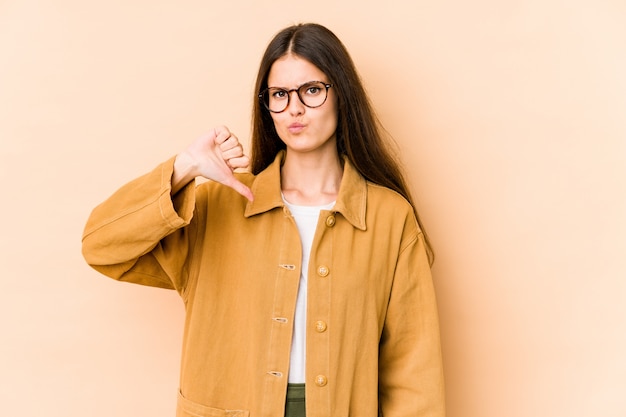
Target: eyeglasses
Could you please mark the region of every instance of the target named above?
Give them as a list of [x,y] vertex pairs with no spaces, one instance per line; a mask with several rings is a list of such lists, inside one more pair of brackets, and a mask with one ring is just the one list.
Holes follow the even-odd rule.
[[290,90],[278,87],[270,87],[261,92],[258,96],[264,105],[270,112],[277,113],[283,112],[288,106],[290,101],[291,93],[295,91],[301,103],[310,108],[316,108],[322,106],[325,102],[327,98],[328,90],[333,85],[318,81],[310,81],[294,89]]

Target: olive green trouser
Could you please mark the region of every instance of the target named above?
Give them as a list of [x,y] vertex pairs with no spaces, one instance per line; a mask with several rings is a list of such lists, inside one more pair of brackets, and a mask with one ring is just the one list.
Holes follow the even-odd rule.
[[305,417],[305,384],[304,383],[300,384],[288,384],[287,393],[286,403],[285,408],[285,417]]

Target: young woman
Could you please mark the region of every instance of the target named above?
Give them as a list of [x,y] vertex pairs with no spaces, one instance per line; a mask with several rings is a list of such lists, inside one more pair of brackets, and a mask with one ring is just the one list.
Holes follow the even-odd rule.
[[[254,108],[251,161],[246,157],[236,136],[220,126],[156,169],[126,185],[93,211],[83,235],[83,253],[88,263],[102,273],[119,280],[178,290],[185,304],[186,315],[177,416],[301,416],[407,416],[444,416],[443,378],[436,303],[430,272],[431,252],[397,163],[389,152],[352,61],[341,42],[327,28],[313,23],[284,28],[270,43],[260,64]],[[195,187],[196,176],[212,180]],[[251,167],[251,173],[234,173],[234,169]]]

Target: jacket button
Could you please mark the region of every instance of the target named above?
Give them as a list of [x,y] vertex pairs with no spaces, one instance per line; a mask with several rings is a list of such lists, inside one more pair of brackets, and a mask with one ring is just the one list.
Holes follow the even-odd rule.
[[322,333],[326,331],[327,327],[327,326],[326,322],[322,321],[317,321],[316,324],[316,330],[318,333]]
[[323,375],[318,375],[315,379],[315,384],[319,387],[323,387],[327,385],[327,378]]
[[317,270],[318,275],[322,277],[326,277],[329,273],[329,271],[328,267],[324,266],[319,266]]
[[334,215],[329,215],[326,219],[326,225],[329,227],[333,227],[335,224],[336,220]]

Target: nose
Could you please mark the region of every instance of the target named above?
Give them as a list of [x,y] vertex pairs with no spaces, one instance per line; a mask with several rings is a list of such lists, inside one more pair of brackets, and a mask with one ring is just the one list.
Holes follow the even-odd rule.
[[303,113],[304,111],[304,105],[301,101],[299,96],[297,90],[293,90],[289,92],[290,97],[287,110],[288,110],[290,114],[294,115],[298,115]]

